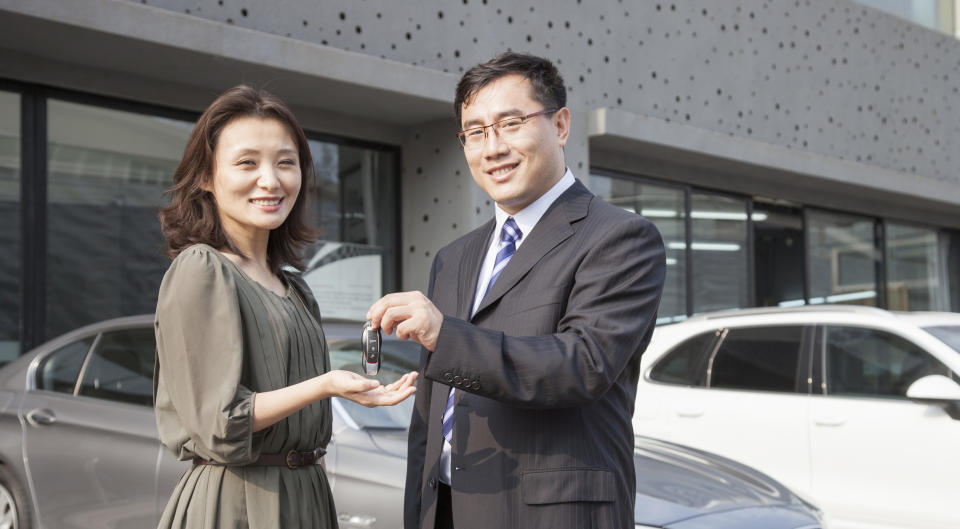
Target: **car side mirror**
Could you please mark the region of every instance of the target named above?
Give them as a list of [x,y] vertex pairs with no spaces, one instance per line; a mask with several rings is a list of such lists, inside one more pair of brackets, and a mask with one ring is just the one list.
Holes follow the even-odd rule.
[[917,380],[910,385],[906,393],[907,398],[917,403],[941,406],[952,419],[960,420],[960,384],[943,375],[928,375]]

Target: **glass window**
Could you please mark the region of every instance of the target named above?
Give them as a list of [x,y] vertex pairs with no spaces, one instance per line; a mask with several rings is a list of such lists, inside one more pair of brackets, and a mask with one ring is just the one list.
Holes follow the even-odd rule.
[[20,352],[20,314],[21,282],[20,273],[21,259],[20,236],[20,173],[21,169],[20,156],[21,147],[20,138],[20,98],[18,94],[0,91],[0,248],[4,249],[4,255],[0,262],[0,365],[17,357]]
[[367,149],[311,140],[310,145],[317,176],[315,186],[309,190],[311,196],[309,214],[314,225],[320,228],[320,239],[308,252],[307,268],[303,276],[314,293],[325,316],[355,319],[363,319],[369,306],[386,292],[396,289],[395,278],[397,274],[395,241],[397,221],[396,155],[392,152]]
[[153,375],[156,347],[153,328],[141,328],[104,333],[94,349],[84,370],[78,394],[122,402],[152,406]]
[[715,388],[724,388],[784,392],[797,392],[806,389],[806,376],[800,368],[800,351],[802,339],[803,327],[797,326],[773,326],[767,327],[739,328],[729,329],[710,364],[709,386]]
[[693,313],[698,313],[751,306],[748,296],[747,205],[746,200],[710,194],[692,193],[692,223],[692,255],[693,279],[691,287],[693,291]]
[[769,204],[755,203],[752,215],[754,240],[754,267],[756,291],[756,305],[761,306],[797,306],[805,304],[803,287],[804,277],[803,219],[801,210]]
[[591,190],[601,198],[628,211],[639,213],[654,223],[660,232],[664,242],[666,253],[666,277],[658,313],[658,324],[678,321],[686,318],[686,280],[685,221],[686,213],[684,193],[683,189],[642,183],[626,178],[620,178],[602,175],[591,175],[590,180]]
[[950,230],[941,230],[939,237],[940,252],[942,269],[940,276],[944,293],[947,297],[948,310],[960,313],[960,231]]
[[660,382],[693,386],[704,384],[702,373],[703,367],[703,360],[708,352],[708,348],[714,344],[717,334],[714,330],[696,336],[687,340],[676,347],[661,359],[652,369],[650,375],[651,379]]
[[925,330],[939,339],[955,350],[960,354],[960,326],[935,326],[931,327],[925,327],[924,330]]
[[832,326],[827,328],[826,339],[826,394],[904,398],[908,387],[916,380],[926,375],[937,374],[951,376],[950,370],[931,355],[906,339],[887,332],[868,328]]
[[948,310],[947,292],[938,284],[941,276],[937,232],[932,229],[887,222],[885,228],[887,291],[887,308],[894,310]]
[[180,160],[193,123],[96,107],[51,99],[48,103],[48,237],[46,332],[48,338],[92,322],[118,316],[154,312],[159,283],[170,261],[163,255],[164,244],[156,212],[165,202],[164,191],[172,185],[173,174]]
[[94,337],[86,339],[73,342],[57,350],[44,358],[38,370],[37,389],[73,394],[77,383],[77,379]]
[[874,240],[874,220],[870,218],[811,210],[807,210],[808,217],[807,252],[810,293],[810,304],[839,303],[877,306],[877,267],[879,257]]
[[[411,415],[413,411],[414,399],[407,399],[398,405],[369,408],[345,399],[334,399],[343,408],[359,428],[386,428],[405,429],[409,427]],[[421,346],[415,342],[386,339],[382,344],[381,370],[375,378],[385,385],[395,382],[405,373],[418,369]],[[356,372],[361,372],[360,357],[360,340],[334,340],[327,340],[331,362],[331,369],[340,369]]]

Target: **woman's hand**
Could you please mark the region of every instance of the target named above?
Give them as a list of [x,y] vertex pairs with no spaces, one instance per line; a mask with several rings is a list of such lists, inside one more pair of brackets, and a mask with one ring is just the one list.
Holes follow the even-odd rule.
[[398,380],[386,386],[382,386],[376,380],[368,379],[356,373],[338,370],[328,372],[325,376],[331,376],[331,383],[342,390],[336,392],[337,395],[367,407],[394,405],[404,400],[414,393],[416,389],[414,385],[418,372],[410,372],[404,375]]
[[343,397],[368,407],[397,404],[411,395],[415,390],[413,383],[417,377],[416,371],[408,373],[395,382],[387,386],[382,386],[379,381],[367,378],[356,373],[342,370],[333,370],[300,383],[276,390],[255,394],[253,413],[253,431],[259,431],[281,420],[296,411],[316,401],[333,396]]

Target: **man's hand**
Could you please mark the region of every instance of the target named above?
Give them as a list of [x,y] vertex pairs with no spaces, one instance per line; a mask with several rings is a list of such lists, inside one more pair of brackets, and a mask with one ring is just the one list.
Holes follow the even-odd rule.
[[389,294],[383,297],[372,305],[368,311],[367,318],[371,323],[374,329],[380,328],[389,335],[395,331],[397,337],[405,340],[409,339],[418,342],[430,351],[434,350],[440,329],[443,322],[443,316],[431,301],[419,291],[412,291]]

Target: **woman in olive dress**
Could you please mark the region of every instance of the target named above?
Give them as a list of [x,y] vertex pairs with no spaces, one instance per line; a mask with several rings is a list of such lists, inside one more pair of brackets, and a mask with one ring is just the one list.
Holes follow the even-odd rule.
[[307,140],[292,113],[280,100],[264,92],[240,85],[219,96],[197,121],[174,179],[170,205],[159,213],[172,263],[164,277],[159,294],[155,325],[158,351],[155,404],[160,440],[180,459],[194,462],[178,483],[161,517],[160,528],[336,528],[336,511],[322,464],[322,453],[331,436],[330,396],[340,396],[368,406],[397,404],[414,392],[415,372],[388,386],[347,371],[331,371],[317,303],[300,276],[283,268],[288,266],[303,269],[298,250],[311,241],[312,232],[304,222],[305,192],[314,171]]

